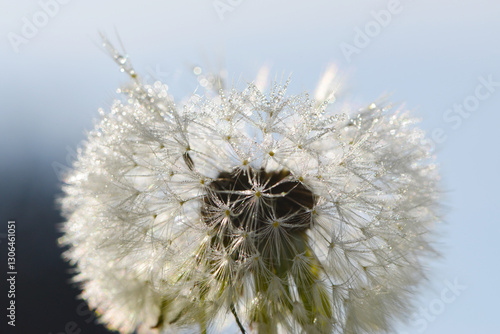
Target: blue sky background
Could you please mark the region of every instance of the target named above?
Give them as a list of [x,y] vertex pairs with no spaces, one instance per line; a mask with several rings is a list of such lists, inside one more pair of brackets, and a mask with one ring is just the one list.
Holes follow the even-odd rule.
[[[99,47],[98,30],[115,40],[116,28],[137,70],[166,81],[179,98],[197,87],[190,69],[194,64],[227,69],[231,78],[251,80],[262,64],[270,64],[273,75],[293,74],[292,92],[312,91],[322,71],[331,63],[336,64],[345,80],[345,95],[357,103],[366,104],[385,94],[390,94],[390,101],[403,103],[423,120],[421,126],[431,134],[436,131],[442,139],[436,146],[437,159],[441,165],[446,207],[445,223],[439,227],[443,259],[435,262],[430,285],[419,298],[420,309],[408,326],[400,326],[399,333],[498,333],[499,268],[500,200],[499,146],[500,142],[500,84],[479,89],[485,96],[468,115],[446,121],[447,110],[455,105],[473,101],[477,86],[486,80],[500,83],[500,3],[489,0],[396,1],[298,1],[230,0],[145,1],[113,0],[105,2],[72,0],[60,5],[41,27],[16,48],[11,41],[13,34],[23,36],[24,18],[33,23],[34,16],[43,19],[41,2],[29,0],[19,2],[0,0],[0,169],[5,180],[30,180],[22,175],[29,165],[48,174],[47,188],[57,182],[51,166],[54,161],[67,165],[66,159],[84,137],[84,131],[91,128],[99,107],[108,107],[112,102],[117,87],[128,80]],[[341,45],[355,45],[356,31],[375,26],[374,11],[388,10],[399,3],[386,26],[372,32],[368,43],[349,58],[342,51]],[[219,15],[214,5],[227,3],[230,9]],[[450,283],[457,282],[464,289],[447,290]],[[12,181],[1,195],[8,196],[7,190],[18,190]],[[16,219],[16,213],[6,211],[1,215]],[[35,218],[26,224],[40,224]],[[53,331],[61,330],[55,323]]]

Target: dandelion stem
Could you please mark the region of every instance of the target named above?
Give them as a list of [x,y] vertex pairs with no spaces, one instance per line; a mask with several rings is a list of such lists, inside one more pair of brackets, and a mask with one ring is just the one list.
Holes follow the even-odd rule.
[[235,318],[237,324],[242,334],[246,334],[246,332],[242,324],[241,323],[237,314],[233,303],[231,303],[230,309]]

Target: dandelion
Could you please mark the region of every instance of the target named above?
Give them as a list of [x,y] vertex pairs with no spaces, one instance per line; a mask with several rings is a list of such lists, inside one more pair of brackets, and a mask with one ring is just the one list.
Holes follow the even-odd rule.
[[[314,98],[307,94],[287,96],[287,84],[274,83],[268,92],[251,83],[244,89],[222,89],[215,94],[195,95],[177,105],[163,83],[144,84],[134,71],[129,61],[105,41],[105,45],[122,68],[133,79],[130,86],[122,89],[125,99],[114,102],[109,113],[104,112],[79,153],[72,172],[66,178],[61,204],[66,220],[60,242],[67,247],[64,257],[77,267],[74,281],[81,283],[83,297],[109,328],[128,334],[140,327],[170,333],[177,331],[209,333],[222,331],[221,324],[232,322],[241,332],[272,333],[373,333],[390,331],[396,321],[404,319],[411,311],[415,292],[425,273],[424,263],[432,254],[430,229],[436,221],[437,187],[438,176],[427,141],[408,113],[389,105],[372,105],[357,111],[333,103],[335,96],[328,73]],[[220,80],[211,80],[208,86],[220,88]]]

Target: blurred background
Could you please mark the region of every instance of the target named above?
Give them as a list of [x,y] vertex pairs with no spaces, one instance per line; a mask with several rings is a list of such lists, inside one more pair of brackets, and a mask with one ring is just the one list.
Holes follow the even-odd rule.
[[[322,72],[331,64],[335,64],[344,80],[344,95],[360,106],[388,94],[393,102],[402,103],[423,121],[421,125],[434,141],[437,159],[441,166],[446,208],[445,222],[438,227],[443,258],[428,264],[433,268],[430,283],[417,298],[418,310],[407,323],[398,327],[398,333],[498,333],[500,328],[497,317],[500,294],[499,276],[500,195],[499,151],[500,97],[500,3],[489,0],[436,1],[426,0],[315,1],[213,0],[116,1],[38,0],[12,1],[0,0],[0,281],[0,333],[109,333],[95,322],[85,303],[77,299],[78,289],[70,284],[70,267],[60,258],[61,250],[57,245],[58,227],[62,220],[54,202],[60,191],[59,173],[69,167],[87,130],[91,129],[99,107],[108,109],[116,95],[116,89],[128,81],[100,46],[99,30],[116,42],[117,31],[137,71],[147,78],[165,81],[178,99],[194,91],[198,84],[192,70],[197,64],[208,70],[227,69],[229,82],[252,80],[262,65],[269,66],[272,77],[292,74],[291,93],[312,91]],[[7,305],[7,220],[16,220],[17,275],[16,288],[16,328],[7,326],[5,312]]]

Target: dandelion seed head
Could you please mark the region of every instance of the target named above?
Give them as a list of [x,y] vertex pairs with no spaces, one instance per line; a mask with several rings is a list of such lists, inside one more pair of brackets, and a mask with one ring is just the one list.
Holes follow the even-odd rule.
[[[68,247],[64,256],[75,265],[78,273],[74,278],[83,288],[82,294],[92,308],[99,310],[100,319],[110,327],[128,334],[139,326],[154,327],[167,332],[189,328],[213,328],[233,310],[245,326],[259,333],[287,332],[292,333],[344,333],[385,332],[412,310],[412,296],[425,274],[423,262],[433,254],[430,231],[436,221],[438,173],[426,140],[407,111],[375,102],[360,110],[348,110],[331,102],[336,92],[331,90],[331,70],[313,99],[309,94],[287,95],[288,82],[272,84],[268,92],[251,83],[243,89],[233,88],[204,96],[195,96],[184,103],[175,102],[163,83],[144,84],[133,70],[127,57],[115,60],[134,79],[131,85],[121,89],[124,99],[115,102],[108,113],[100,111],[101,119],[90,133],[67,179],[61,204],[66,220],[60,242]],[[193,73],[210,77],[198,66]]]

